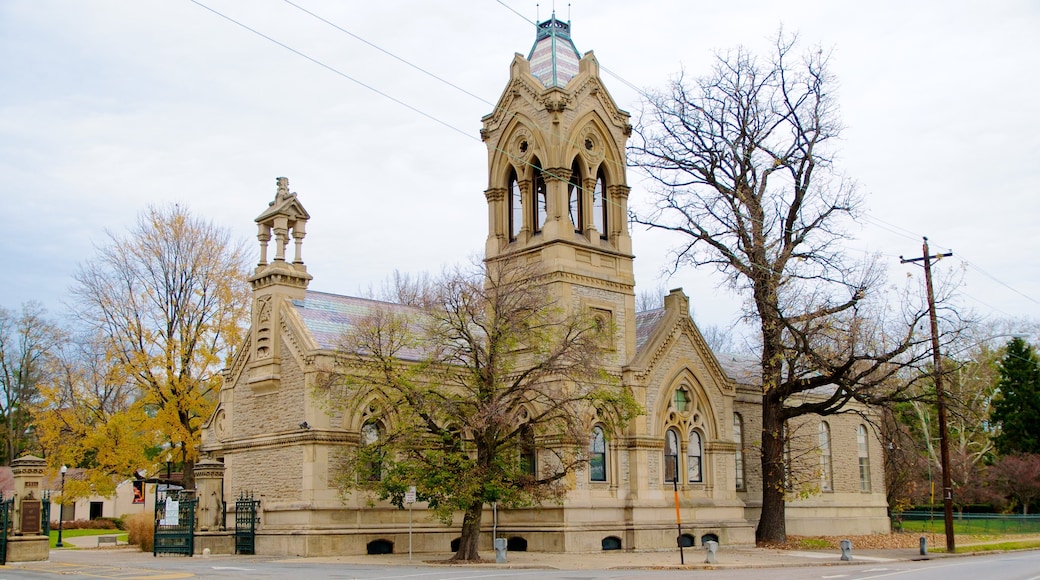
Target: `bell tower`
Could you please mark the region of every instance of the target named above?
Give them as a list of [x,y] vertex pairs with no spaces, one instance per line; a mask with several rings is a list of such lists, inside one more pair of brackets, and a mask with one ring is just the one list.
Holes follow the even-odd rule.
[[[306,232],[306,224],[310,216],[299,201],[296,193],[290,193],[287,177],[277,177],[275,198],[263,213],[254,220],[258,226],[257,238],[260,243],[260,258],[254,273],[249,279],[253,289],[251,352],[251,361],[248,368],[248,382],[255,392],[263,392],[275,389],[280,385],[283,348],[281,337],[283,302],[304,299],[311,276],[302,260],[302,245]],[[292,261],[287,260],[286,252],[291,242],[294,246]],[[273,259],[269,259],[269,243],[273,238],[275,243]]]
[[570,24],[557,19],[555,15],[538,25],[534,44],[527,58],[517,53],[511,64],[509,81],[492,113],[484,117],[481,135],[488,148],[488,188],[485,193],[488,205],[489,232],[484,256],[487,262],[521,256],[529,263],[538,262],[554,293],[573,308],[585,308],[611,321],[619,330],[614,348],[619,366],[625,364],[635,354],[635,324],[633,259],[627,216],[626,142],[632,131],[628,113],[619,109],[601,81],[597,59],[591,51],[580,55],[570,37]]

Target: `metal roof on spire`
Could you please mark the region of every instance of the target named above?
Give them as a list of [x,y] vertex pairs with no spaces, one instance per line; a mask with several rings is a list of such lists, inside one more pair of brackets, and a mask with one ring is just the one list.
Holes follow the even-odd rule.
[[538,24],[536,40],[527,59],[530,63],[532,74],[541,81],[545,87],[564,87],[578,72],[578,64],[581,57],[570,37],[570,24],[557,19],[554,11],[550,19]]

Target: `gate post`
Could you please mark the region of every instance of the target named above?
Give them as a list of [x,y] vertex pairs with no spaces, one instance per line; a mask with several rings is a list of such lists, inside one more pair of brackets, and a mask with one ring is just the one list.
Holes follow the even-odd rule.
[[31,455],[27,455],[11,461],[11,466],[14,483],[15,501],[13,518],[15,535],[40,535],[40,515],[42,508],[42,492],[41,485],[46,467],[46,460]]
[[4,532],[10,531],[10,535],[6,538],[6,562],[42,561],[49,558],[49,537],[42,535],[43,492],[42,483],[47,464],[46,460],[30,455],[26,455],[11,461],[11,468],[14,481],[14,496],[7,499],[8,525]]
[[196,520],[199,531],[223,530],[227,527],[223,519],[223,480],[225,468],[224,464],[214,460],[204,459],[195,464],[196,487],[198,492],[197,516]]

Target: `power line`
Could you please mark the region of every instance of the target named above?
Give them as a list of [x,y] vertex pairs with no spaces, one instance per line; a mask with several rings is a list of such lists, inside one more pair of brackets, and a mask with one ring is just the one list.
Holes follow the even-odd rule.
[[481,140],[468,132],[458,128],[422,110],[384,92],[337,69],[292,47],[208,6],[197,0],[188,0],[191,2],[224,19],[269,41],[301,57],[362,87],[394,102],[453,131],[475,140]]
[[286,3],[330,26],[342,32],[408,66],[465,94],[484,103],[494,107],[495,104],[409,61],[387,50],[336,24],[313,12],[289,0],[282,0]]
[[[226,20],[275,44],[370,91],[468,138],[479,141],[478,137],[383,91],[247,25],[202,3],[198,0],[190,0],[195,4]],[[422,73],[478,101],[497,107],[488,100],[387,50],[314,12],[299,5],[290,0],[282,0],[287,4],[379,51],[409,67]],[[913,232],[869,214],[862,215],[864,221],[893,234],[913,239]],[[963,260],[967,265],[993,281],[1034,303],[1040,304],[1038,300],[1016,289],[985,271],[973,263]],[[647,93],[619,74],[601,65],[602,70],[637,93],[641,98],[646,98]],[[530,20],[501,0],[495,1],[529,24],[537,26],[537,22]],[[615,206],[619,205],[608,197],[605,201]],[[648,176],[647,172],[641,168],[632,168]],[[547,175],[552,176],[552,173],[540,168]]]

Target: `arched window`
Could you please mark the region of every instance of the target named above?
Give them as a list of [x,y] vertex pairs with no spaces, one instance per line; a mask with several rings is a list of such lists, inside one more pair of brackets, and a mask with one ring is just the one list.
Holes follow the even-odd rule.
[[684,387],[679,387],[675,392],[673,396],[673,404],[676,411],[681,412],[686,412],[691,401],[691,397],[688,390]]
[[829,425],[825,422],[820,422],[818,429],[818,442],[820,451],[821,487],[821,491],[828,492],[833,491],[833,486],[832,463]]
[[735,486],[737,490],[741,490],[745,489],[744,457],[743,425],[742,416],[738,413],[734,413],[733,418],[733,431],[734,441],[737,447],[735,457]]
[[536,233],[541,232],[546,220],[547,214],[547,188],[545,179],[542,170],[536,161],[532,169],[534,174],[533,185],[533,194],[534,200],[533,209],[534,213],[533,217],[533,231]]
[[533,476],[536,475],[536,453],[534,432],[532,428],[529,424],[524,424],[521,428],[519,436],[520,438],[520,468],[523,473]]
[[582,188],[581,169],[576,158],[571,169],[571,174],[568,186],[568,209],[571,222],[574,226],[575,232],[579,233],[583,232],[585,228],[584,217],[584,204]]
[[590,480],[594,482],[603,482],[607,481],[606,456],[606,442],[603,429],[599,426],[595,426],[592,431],[589,448],[589,458]]
[[522,193],[517,179],[517,175],[515,169],[511,169],[510,174],[508,187],[510,208],[509,213],[509,241],[515,241],[523,224],[523,206]]
[[703,454],[702,438],[699,432],[695,430],[690,432],[687,451],[688,456],[687,459],[688,482],[693,483],[699,483],[703,482],[702,458]]
[[361,444],[365,449],[363,450],[367,460],[363,468],[361,476],[370,481],[379,481],[382,477],[382,453],[377,447],[379,442],[382,437],[382,430],[379,424],[375,422],[367,422],[362,426],[361,433]]
[[664,464],[664,481],[670,483],[676,481],[678,470],[679,446],[679,433],[674,429],[668,429],[666,433],[665,445],[663,458]]
[[608,211],[608,204],[606,198],[606,185],[602,168],[597,173],[597,177],[592,196],[593,220],[593,224],[602,239],[608,239],[608,234],[607,228],[609,224],[607,219]]
[[869,449],[867,435],[867,429],[864,425],[860,424],[857,428],[858,461],[859,469],[860,487],[861,491],[867,492],[871,491],[870,463],[869,456]]

